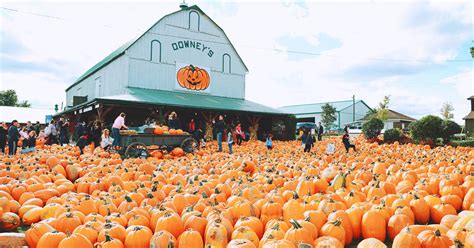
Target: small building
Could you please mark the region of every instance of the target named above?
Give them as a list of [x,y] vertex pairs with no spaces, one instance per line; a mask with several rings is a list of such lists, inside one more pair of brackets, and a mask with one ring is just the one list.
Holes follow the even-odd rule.
[[22,107],[4,106],[0,106],[0,122],[11,123],[15,118],[20,124],[24,124],[29,121],[33,123],[39,122],[39,123],[43,124],[47,123],[55,112],[53,109],[43,108],[30,108]]
[[182,129],[186,130],[187,124],[192,118],[205,131],[208,138],[212,128],[212,120],[223,114],[228,124],[240,122],[244,131],[254,132],[253,138],[272,131],[272,123],[281,123],[288,115],[278,110],[245,99],[245,80],[248,69],[222,28],[220,27],[196,5],[189,7],[183,3],[180,9],[161,18],[139,37],[123,45],[88,70],[66,89],[66,108],[59,114],[76,121],[90,121],[99,120],[109,125],[121,111],[127,114],[126,122],[130,126],[141,126],[148,117],[160,121],[164,125],[169,112],[177,112]]
[[317,123],[321,120],[322,106],[327,103],[333,106],[336,110],[336,120],[333,127],[340,129],[351,123],[361,120],[372,110],[363,100],[347,100],[343,101],[328,102],[308,104],[286,106],[278,108],[283,112],[294,114],[296,117],[298,122],[308,122]]
[[407,130],[410,123],[411,123],[417,120],[413,118],[395,111],[390,109],[388,109],[389,113],[388,114],[388,118],[384,123],[384,129],[392,129],[397,128],[403,130]]
[[465,121],[465,128],[467,136],[474,136],[474,95],[466,99],[471,101],[471,112],[463,118]]

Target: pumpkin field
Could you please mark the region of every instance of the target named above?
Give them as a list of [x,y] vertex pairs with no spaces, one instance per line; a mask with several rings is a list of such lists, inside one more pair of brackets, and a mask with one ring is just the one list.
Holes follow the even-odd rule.
[[[303,153],[300,143],[296,141],[283,142],[275,141],[273,150],[267,150],[263,142],[253,141],[234,147],[234,154],[216,153],[216,143],[208,143],[207,147],[193,154],[185,154],[177,149],[169,154],[154,152],[148,159],[123,159],[118,155],[95,149],[86,148],[82,156],[74,146],[46,146],[34,153],[9,157],[4,155],[0,156],[0,230],[18,235],[1,236],[0,241],[13,247],[17,244],[40,248],[100,247],[105,248],[132,247],[173,247],[177,248],[210,247],[250,248],[313,247],[474,247],[474,148],[433,147],[411,144],[384,144],[368,143],[362,138],[356,139],[357,152],[346,152],[338,136],[315,143],[311,153]],[[325,154],[328,143],[336,144],[335,154]]]

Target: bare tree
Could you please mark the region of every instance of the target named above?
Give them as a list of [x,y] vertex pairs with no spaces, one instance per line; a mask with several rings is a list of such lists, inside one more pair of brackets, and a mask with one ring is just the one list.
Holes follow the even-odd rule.
[[454,110],[454,106],[453,108],[452,103],[448,102],[444,102],[442,107],[440,111],[440,113],[444,120],[449,120],[454,118],[454,114],[452,113]]

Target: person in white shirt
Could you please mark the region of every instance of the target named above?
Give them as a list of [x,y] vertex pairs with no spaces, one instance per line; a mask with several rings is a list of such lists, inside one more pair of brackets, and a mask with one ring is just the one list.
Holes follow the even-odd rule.
[[113,142],[112,146],[115,147],[117,147],[120,143],[120,129],[125,128],[123,129],[128,129],[128,128],[125,124],[125,113],[122,112],[115,120],[112,126],[112,134]]
[[114,140],[110,135],[110,131],[108,129],[104,129],[102,133],[101,140],[100,144],[103,149],[105,150],[109,149],[111,145],[112,145]]

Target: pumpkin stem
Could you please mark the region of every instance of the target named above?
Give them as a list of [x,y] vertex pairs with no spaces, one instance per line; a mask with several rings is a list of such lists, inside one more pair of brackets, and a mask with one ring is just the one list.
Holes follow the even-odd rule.
[[195,72],[193,71],[195,71],[195,67],[192,65],[190,65],[191,71]]
[[455,238],[454,243],[455,248],[460,248],[464,247],[464,245],[460,240],[456,239]]
[[112,237],[108,235],[110,234],[106,233],[105,236],[105,242],[109,242],[113,241]]
[[436,237],[437,235],[438,237],[441,236],[441,233],[439,229],[436,229],[434,233]]
[[127,202],[132,202],[133,200],[127,195],[126,194],[125,199]]
[[291,225],[292,223],[292,225],[295,229],[299,229],[303,227],[294,219],[292,219],[288,222],[290,222]]

